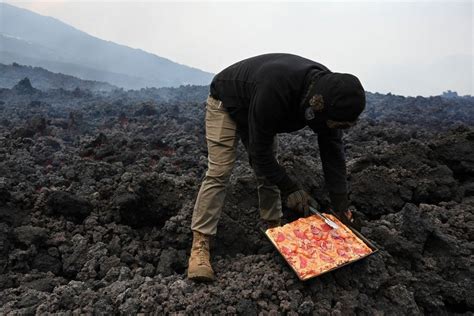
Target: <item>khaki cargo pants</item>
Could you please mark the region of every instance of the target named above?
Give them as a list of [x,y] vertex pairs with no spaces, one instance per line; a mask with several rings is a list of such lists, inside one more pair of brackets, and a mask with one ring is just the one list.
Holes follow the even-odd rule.
[[[226,193],[226,187],[233,169],[236,156],[236,150],[239,138],[237,134],[237,128],[235,123],[224,108],[221,101],[215,99],[209,96],[207,100],[206,121],[206,137],[208,149],[208,169],[206,173],[196,200],[192,218],[191,229],[207,235],[215,235],[217,230],[217,224],[221,214]],[[265,220],[272,220],[279,219],[282,215],[282,208],[280,194],[278,187],[269,183],[263,176],[256,174],[260,213],[260,217]],[[274,149],[275,156],[278,148],[275,136]]]

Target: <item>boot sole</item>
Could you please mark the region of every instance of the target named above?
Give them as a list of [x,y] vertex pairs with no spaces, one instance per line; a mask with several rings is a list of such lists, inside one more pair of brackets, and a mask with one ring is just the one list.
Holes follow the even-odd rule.
[[196,274],[189,274],[188,272],[188,279],[195,281],[202,282],[211,282],[215,280],[215,277],[213,276],[207,276]]

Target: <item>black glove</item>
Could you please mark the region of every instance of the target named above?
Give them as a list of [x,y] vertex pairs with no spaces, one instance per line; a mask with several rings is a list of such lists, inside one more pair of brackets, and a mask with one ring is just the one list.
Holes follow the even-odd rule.
[[317,206],[317,202],[313,199],[311,197],[307,192],[301,189],[289,194],[289,195],[287,199],[287,205],[290,209],[303,213],[307,214],[309,211],[309,207],[310,205],[315,206]]

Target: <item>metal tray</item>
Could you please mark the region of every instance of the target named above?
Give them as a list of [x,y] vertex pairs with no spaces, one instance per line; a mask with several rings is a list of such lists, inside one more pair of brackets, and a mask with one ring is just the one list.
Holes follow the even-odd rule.
[[[267,234],[266,231],[261,230],[275,248],[285,260],[292,270],[293,270],[300,281],[307,281],[314,278],[330,272],[345,266],[361,260],[376,253],[379,249],[375,245],[375,244],[370,241],[354,228],[350,226],[346,225],[339,220],[341,225],[348,228],[359,238],[372,250],[372,252],[363,256],[344,263],[338,266],[334,267],[330,269],[308,278],[302,279],[284,255],[283,255],[274,242]],[[335,215],[331,210],[329,213],[335,216]]]

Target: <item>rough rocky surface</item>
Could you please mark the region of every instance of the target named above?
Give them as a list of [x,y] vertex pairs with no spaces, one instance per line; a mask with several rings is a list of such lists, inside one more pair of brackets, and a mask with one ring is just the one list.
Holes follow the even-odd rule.
[[[256,183],[241,145],[217,235],[212,244],[213,263],[218,279],[208,285],[186,280],[187,258],[191,241],[190,221],[194,202],[207,163],[204,133],[204,105],[208,87],[186,87],[164,90],[118,91],[108,94],[65,90],[39,91],[23,82],[18,89],[0,89],[0,314],[86,313],[109,314],[163,313],[330,315],[363,314],[474,314],[474,101],[473,97],[445,98],[410,98],[367,93],[368,106],[359,124],[345,135],[348,167],[351,183],[351,200],[362,226],[362,233],[380,247],[380,251],[369,258],[306,282],[301,282],[259,232]],[[280,137],[280,161],[324,206],[328,204],[315,137],[308,129]],[[295,215],[285,209],[285,220],[291,220]]]

